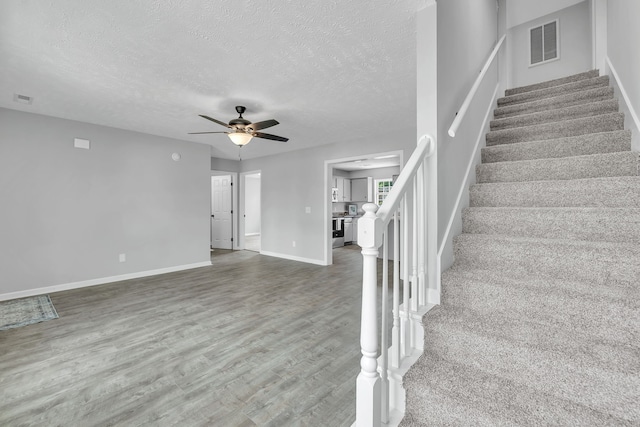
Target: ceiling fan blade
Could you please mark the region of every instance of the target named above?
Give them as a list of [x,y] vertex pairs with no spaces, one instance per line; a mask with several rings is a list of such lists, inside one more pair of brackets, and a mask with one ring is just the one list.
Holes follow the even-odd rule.
[[290,139],[283,137],[265,133],[257,132],[256,132],[252,134],[255,137],[267,139],[276,141],[281,142],[286,142]]
[[269,119],[271,120],[267,120],[250,124],[246,127],[253,129],[255,131],[263,129],[277,125],[279,122],[273,119]]
[[216,134],[223,133],[225,134],[229,132],[225,132],[223,131],[221,132],[197,132],[187,133],[190,134]]
[[223,126],[228,128],[232,128],[231,127],[230,125],[226,123],[210,117],[205,115],[198,115],[201,117],[206,119]]

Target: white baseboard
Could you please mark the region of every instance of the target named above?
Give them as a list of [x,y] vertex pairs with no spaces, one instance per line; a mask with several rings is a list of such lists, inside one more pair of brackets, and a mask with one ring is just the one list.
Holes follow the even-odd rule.
[[212,265],[210,261],[190,264],[126,274],[69,283],[20,291],[2,294],[0,294],[0,301],[8,300],[38,295],[47,293],[51,293],[110,283],[126,280],[151,276],[185,270],[208,266]]
[[269,256],[286,259],[296,261],[308,263],[317,265],[326,266],[327,264],[325,261],[321,260],[307,258],[290,255],[272,252],[264,251],[260,251],[260,254],[263,255]]
[[632,119],[636,131],[635,134],[640,133],[640,119],[633,106],[630,99],[628,94],[618,74],[609,57],[605,57],[605,61],[615,81],[615,85],[620,92],[627,110]]
[[257,236],[261,235],[261,233],[245,233],[245,236]]

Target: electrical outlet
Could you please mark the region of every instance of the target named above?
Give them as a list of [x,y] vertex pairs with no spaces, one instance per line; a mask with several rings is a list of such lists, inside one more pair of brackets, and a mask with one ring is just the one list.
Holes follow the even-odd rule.
[[124,254],[119,254],[119,262],[126,262],[126,254],[122,253]]
[[307,214],[311,213],[311,207],[305,207],[305,211]]
[[296,241],[294,241],[296,240],[292,241],[292,247],[296,247]]

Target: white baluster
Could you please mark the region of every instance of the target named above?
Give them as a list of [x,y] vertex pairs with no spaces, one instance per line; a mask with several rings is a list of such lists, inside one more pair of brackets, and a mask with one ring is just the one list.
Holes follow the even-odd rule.
[[393,218],[394,226],[394,234],[393,251],[394,255],[393,266],[393,315],[392,338],[392,345],[391,364],[393,368],[398,368],[400,364],[401,353],[400,334],[399,303],[400,272],[399,268],[400,264],[399,223],[399,216],[398,211],[396,211]]
[[381,397],[382,401],[381,410],[381,419],[383,423],[387,424],[389,415],[389,391],[388,368],[388,340],[387,336],[388,320],[388,288],[389,284],[388,277],[388,232],[384,229],[383,236],[383,254],[381,310],[381,359]]
[[426,305],[426,294],[427,290],[425,269],[426,261],[426,218],[424,205],[425,205],[426,198],[424,194],[426,187],[424,180],[425,176],[424,165],[424,161],[423,164],[418,171],[417,184],[418,191],[417,195],[418,211],[418,217],[416,235],[418,239],[418,296],[419,294],[418,303],[420,307]]
[[361,370],[357,378],[356,391],[356,427],[381,427],[381,392],[380,377],[377,371],[377,339],[378,335],[377,326],[377,263],[378,249],[381,243],[381,233],[377,232],[376,227],[380,228],[381,221],[376,217],[377,205],[373,204],[365,204],[363,208],[366,214],[358,221],[358,244],[362,247],[363,263],[363,279],[361,325]]
[[437,253],[437,182],[437,148],[435,140],[431,140],[431,154],[427,159],[428,174],[427,175],[427,200],[426,204],[427,222],[427,263],[428,287],[434,295],[428,302],[435,304],[440,304],[440,272],[439,259]]
[[418,228],[418,202],[417,179],[414,177],[413,184],[413,209],[412,234],[412,262],[411,291],[411,310],[415,312],[418,310],[418,278],[417,270],[418,264],[418,245],[419,237],[417,232]]
[[409,324],[410,284],[410,279],[409,274],[410,268],[409,264],[410,260],[409,229],[410,218],[408,206],[408,199],[406,195],[403,199],[403,208],[402,225],[403,233],[402,258],[403,280],[403,307],[404,311],[401,321],[401,330],[402,352],[404,358],[410,354],[410,335]]

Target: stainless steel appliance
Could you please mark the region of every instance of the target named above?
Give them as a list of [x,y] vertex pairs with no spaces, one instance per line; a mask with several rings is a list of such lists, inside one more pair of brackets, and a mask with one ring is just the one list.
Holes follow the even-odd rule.
[[333,240],[332,247],[334,248],[344,246],[344,218],[334,217],[332,220],[332,234]]
[[357,236],[354,237],[353,232],[353,218],[351,217],[346,217],[345,216],[343,225],[344,239],[344,244],[352,244],[356,239],[357,241]]

